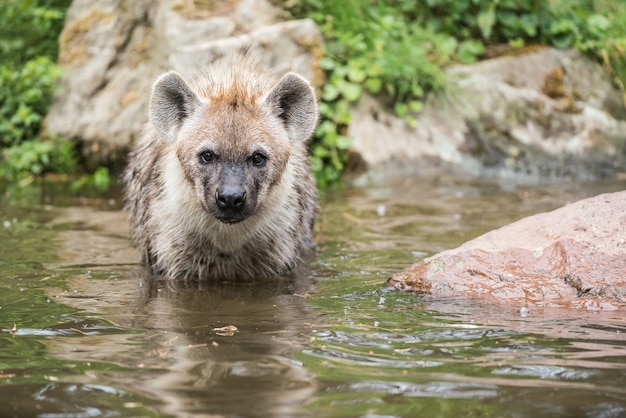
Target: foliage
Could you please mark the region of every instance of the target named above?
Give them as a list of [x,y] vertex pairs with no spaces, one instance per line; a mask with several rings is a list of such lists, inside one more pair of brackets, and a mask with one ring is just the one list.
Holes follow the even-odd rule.
[[593,14],[594,9],[591,1],[553,0],[475,0],[469,1],[447,0],[397,0],[393,2],[410,18],[414,19],[433,31],[448,33],[459,39],[473,39],[492,44],[501,43],[540,42],[560,48],[574,47],[580,40],[601,35],[585,21],[588,16]]
[[[453,37],[434,33],[424,29],[421,25],[403,18],[396,9],[382,2],[350,1],[302,1],[291,10],[297,14],[307,14],[319,23],[327,37],[325,56],[321,61],[321,66],[327,73],[327,82],[323,88],[320,109],[321,122],[315,134],[311,160],[320,187],[324,188],[338,180],[346,165],[351,142],[349,137],[350,105],[359,100],[364,90],[374,94],[385,95],[398,115],[407,117],[411,124],[410,112],[421,111],[425,91],[441,89],[445,83],[441,68],[455,57],[459,44]],[[464,45],[465,50],[472,49]]]
[[610,0],[599,1],[596,7],[602,15],[611,17],[608,23],[608,28],[605,27],[606,22],[593,16],[588,17],[594,25],[605,34],[593,42],[585,41],[581,42],[581,49],[594,55],[599,56],[605,67],[615,83],[622,91],[624,102],[626,106],[626,12],[626,4]]
[[[321,122],[315,134],[311,160],[320,187],[324,188],[337,182],[347,165],[350,145],[350,108],[366,92],[377,96],[409,124],[415,124],[415,114],[421,111],[426,94],[443,90],[446,84],[444,67],[453,62],[471,62],[480,58],[491,45],[502,44],[517,47],[533,44],[546,44],[561,48],[575,47],[601,61],[623,92],[626,76],[626,6],[619,0],[284,0],[275,0],[297,17],[310,17],[320,25],[326,38],[325,55],[321,62],[327,76],[320,103]],[[0,179],[17,180],[51,171],[66,173],[72,171],[78,160],[71,146],[58,139],[52,140],[42,135],[42,125],[60,72],[54,63],[58,53],[58,38],[70,0],[0,0],[0,113]],[[89,181],[105,184],[109,174],[102,170]]]
[[0,66],[0,90],[2,95],[0,99],[0,145],[7,147],[19,145],[22,141],[31,140],[39,134],[41,128],[41,124],[46,113],[54,90],[55,84],[60,74],[59,70],[50,58],[40,56],[27,61],[23,66],[15,68],[7,66]]
[[56,173],[71,174],[78,162],[72,143],[60,140],[50,140],[42,141],[38,139],[29,139],[21,142],[17,145],[12,146],[3,150],[2,156],[6,163],[1,166],[0,173],[0,178],[4,178],[10,181],[17,181],[27,179],[32,175],[39,175],[53,168]]
[[3,58],[3,64],[16,68],[23,65],[34,57],[45,56],[56,60],[58,52],[58,36],[63,28],[65,13],[72,0],[0,0],[0,54]]
[[364,91],[377,95],[410,124],[415,124],[414,115],[422,109],[425,95],[445,89],[444,65],[454,62],[471,62],[480,58],[491,45],[507,44],[511,47],[521,47],[531,44],[545,44],[560,48],[574,47],[602,59],[618,83],[626,78],[624,51],[626,44],[626,12],[618,0],[333,0],[285,0],[282,5],[296,17],[310,17],[319,24],[326,38],[325,57],[320,62],[328,77],[323,89],[320,106],[321,123],[316,131],[311,160],[320,186],[324,187],[339,179],[348,159],[350,106],[360,99]]
[[0,53],[3,58],[0,64],[0,142],[2,166],[0,170],[0,179],[12,181],[20,180],[49,171],[68,173],[72,171],[78,162],[72,145],[65,141],[41,137],[41,133],[43,120],[47,112],[60,72],[55,63],[58,51],[58,36],[62,28],[65,11],[69,6],[70,0],[0,0]]
[[107,167],[100,166],[90,175],[86,176],[82,176],[76,180],[71,183],[71,189],[75,191],[80,190],[87,188],[92,188],[101,191],[105,191],[109,189],[113,182],[112,177],[110,171]]

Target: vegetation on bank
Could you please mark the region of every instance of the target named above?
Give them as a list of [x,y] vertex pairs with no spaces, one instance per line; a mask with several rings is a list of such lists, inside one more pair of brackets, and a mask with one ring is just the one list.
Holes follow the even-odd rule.
[[[321,122],[313,140],[311,161],[321,188],[337,183],[348,162],[350,106],[366,92],[377,96],[395,113],[413,125],[427,94],[443,90],[446,85],[444,66],[456,62],[467,63],[492,55],[504,45],[508,51],[539,44],[565,48],[577,48],[603,63],[608,73],[623,91],[626,80],[626,6],[620,0],[272,0],[297,18],[310,17],[320,25],[326,38],[324,57],[321,64],[327,75],[320,102]],[[42,123],[61,73],[56,64],[59,36],[70,0],[0,0],[0,128],[0,181],[17,182],[47,173],[75,174],[80,166],[80,160],[72,142],[59,138],[52,138],[42,131]],[[105,187],[109,181],[108,169],[102,168],[93,176],[78,183],[93,182]]]
[[[58,38],[63,27],[65,15],[72,0],[0,0],[0,54],[3,58],[0,62],[0,182],[24,184],[43,174],[52,173],[64,175],[74,175],[80,172],[80,160],[74,144],[66,139],[53,137],[43,132],[43,123],[62,72],[56,64],[59,50]],[[74,182],[75,187],[91,185],[101,188],[109,187],[110,179],[107,168],[101,167],[93,174],[77,178]]]
[[0,145],[2,164],[0,164],[0,178],[12,182],[49,171],[68,173],[72,171],[77,164],[77,157],[70,143],[41,136],[42,123],[48,109],[60,72],[55,63],[58,52],[57,36],[62,29],[66,9],[69,5],[69,1],[26,1],[0,0],[0,54],[3,58],[0,62]]
[[468,63],[493,55],[495,51],[515,52],[529,46],[548,45],[558,48],[577,48],[603,63],[608,73],[623,92],[626,79],[626,6],[620,0],[319,0],[283,0],[281,5],[298,18],[310,17],[319,24],[325,36],[325,56],[321,63],[327,75],[327,82],[323,88],[320,106],[321,120],[312,148],[312,161],[320,185],[325,186],[339,179],[348,162],[350,106],[366,92],[375,95],[388,104],[390,110],[414,124],[414,117],[422,108],[426,94],[443,90],[446,85],[444,67],[451,63]]

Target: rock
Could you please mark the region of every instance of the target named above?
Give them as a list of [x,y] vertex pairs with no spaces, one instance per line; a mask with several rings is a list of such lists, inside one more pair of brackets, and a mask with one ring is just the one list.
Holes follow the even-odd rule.
[[530,306],[569,307],[592,310],[626,309],[626,191],[609,194],[605,194],[571,204],[551,212],[534,215],[476,238],[455,249],[445,251],[421,261],[389,279],[389,284],[398,289],[441,297],[464,297],[495,301],[526,308]]
[[246,49],[279,75],[291,69],[300,73],[319,85],[323,77],[317,62],[321,54],[321,34],[318,27],[311,20],[281,22],[280,11],[267,0],[220,0],[208,2],[194,2],[186,0],[169,0],[156,2],[148,0],[127,1],[121,0],[106,0],[95,2],[88,0],[74,0],[68,12],[65,26],[60,38],[60,54],[59,63],[65,72],[60,90],[55,97],[47,118],[47,128],[50,133],[77,140],[83,145],[83,153],[91,165],[125,161],[126,151],[147,120],[149,93],[154,79],[164,71],[175,70],[185,74],[225,53]]
[[576,51],[562,51],[550,48],[543,48],[535,52],[513,57],[501,57],[469,65],[454,66],[448,69],[449,88],[445,94],[432,96],[427,100],[424,111],[417,115],[414,127],[386,111],[373,97],[365,96],[355,107],[349,133],[353,140],[353,151],[363,159],[371,171],[389,170],[418,171],[425,167],[443,164],[467,173],[536,178],[548,177],[586,179],[613,175],[626,171],[626,111],[621,93],[610,83],[601,66]]
[[[447,69],[450,86],[445,94],[430,96],[414,127],[389,113],[377,99],[366,94],[354,108],[349,133],[353,140],[354,167],[362,160],[372,173],[405,174],[443,165],[465,173],[536,178],[555,177],[586,179],[612,175],[626,171],[626,112],[622,95],[610,82],[599,65],[577,52],[545,48],[525,55],[492,59],[469,65],[459,65]],[[282,22],[283,11],[268,0],[163,1],[73,0],[60,41],[60,64],[65,72],[61,87],[52,104],[46,121],[48,133],[79,141],[89,165],[123,162],[127,150],[147,120],[147,105],[152,82],[162,72],[172,69],[185,73],[227,52],[247,48],[278,73],[295,69],[319,86],[324,78],[317,59],[322,55],[322,35],[312,20]]]

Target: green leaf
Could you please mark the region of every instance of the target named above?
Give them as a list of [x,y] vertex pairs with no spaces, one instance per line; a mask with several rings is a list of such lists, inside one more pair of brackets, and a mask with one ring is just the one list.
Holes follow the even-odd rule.
[[323,163],[321,158],[315,155],[310,156],[310,161],[311,167],[314,172],[318,172],[322,170],[323,166]]
[[328,57],[322,57],[319,62],[321,68],[325,70],[332,70],[335,66],[335,61],[332,59]]
[[577,33],[577,28],[575,24],[572,20],[567,19],[563,19],[552,23],[550,27],[551,41],[552,45],[560,49],[568,48],[574,45],[576,41]]
[[468,63],[476,61],[479,56],[484,52],[485,48],[482,42],[474,40],[468,40],[459,44],[458,57],[461,62]]
[[610,20],[604,16],[599,14],[593,14],[587,18],[587,23],[592,30],[599,33],[604,33],[610,28],[611,24]]
[[366,74],[364,70],[352,62],[350,64],[349,62],[349,67],[347,75],[348,80],[355,83],[361,83],[365,80],[366,76]]
[[416,84],[412,86],[411,90],[411,94],[415,97],[422,97],[424,94],[424,90],[422,86],[418,84]]
[[374,94],[376,94],[380,92],[382,88],[382,82],[380,78],[370,78],[366,80],[364,84],[366,89],[370,92]]
[[352,139],[349,137],[342,135],[341,135],[337,137],[336,146],[337,148],[345,150],[350,148],[352,144]]
[[322,136],[329,134],[327,133],[335,132],[336,128],[333,122],[329,120],[323,120],[318,126],[316,130],[316,134]]
[[344,98],[350,102],[354,102],[358,100],[362,94],[362,88],[359,84],[351,83],[346,83],[343,87],[342,93]]
[[488,9],[480,12],[477,17],[477,24],[481,32],[482,37],[486,40],[490,38],[495,21],[495,4],[492,3]]
[[537,35],[538,19],[536,15],[532,14],[524,14],[520,19],[521,27],[527,36],[534,37]]
[[408,105],[409,105],[410,110],[413,112],[421,112],[423,109],[424,105],[422,101],[418,100],[411,100]]
[[457,40],[453,37],[449,36],[440,43],[437,48],[437,52],[441,54],[446,56],[450,56],[454,54],[454,52],[456,49],[458,44]]
[[100,190],[106,190],[110,187],[111,179],[110,173],[108,168],[104,167],[98,167],[93,174],[93,183],[96,188]]
[[320,101],[319,105],[318,103],[318,108],[319,114],[323,117],[327,118],[331,118],[334,113],[334,111],[333,106],[332,106],[328,103],[324,101]]
[[339,96],[339,91],[335,85],[331,84],[326,84],[323,89],[322,98],[325,101],[330,102],[336,100]]
[[328,148],[324,146],[320,145],[314,147],[312,153],[312,155],[316,156],[321,162],[321,159],[329,156],[330,152]]
[[350,103],[346,100],[341,100],[337,102],[336,111],[334,117],[337,124],[342,124],[347,125],[350,123],[351,119]]
[[397,116],[402,117],[408,114],[409,108],[407,104],[398,102],[394,105],[394,109]]

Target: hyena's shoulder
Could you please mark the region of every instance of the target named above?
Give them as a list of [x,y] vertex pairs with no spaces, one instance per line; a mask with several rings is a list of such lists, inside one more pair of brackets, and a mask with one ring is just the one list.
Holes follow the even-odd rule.
[[149,209],[154,201],[160,196],[163,186],[162,160],[165,152],[163,143],[156,135],[151,126],[147,124],[129,155],[127,167],[123,175],[123,181],[126,185],[124,194],[126,204],[125,208],[129,211],[135,239],[144,245],[151,232],[145,229],[150,223],[151,215]]

